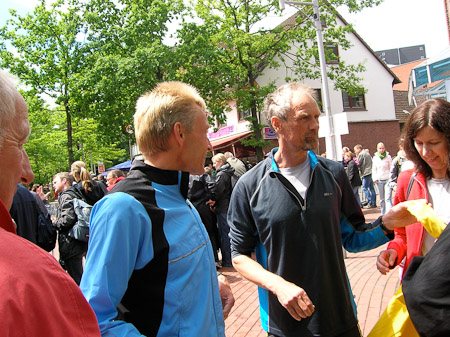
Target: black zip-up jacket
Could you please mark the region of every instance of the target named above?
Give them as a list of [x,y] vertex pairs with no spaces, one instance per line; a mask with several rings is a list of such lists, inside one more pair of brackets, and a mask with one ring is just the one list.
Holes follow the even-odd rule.
[[265,268],[304,289],[315,306],[315,313],[309,318],[297,322],[279,302],[275,295],[263,289],[259,291],[262,325],[265,330],[278,336],[334,336],[345,333],[356,328],[357,321],[353,306],[353,297],[350,290],[343,257],[342,245],[349,251],[356,252],[374,248],[390,240],[379,226],[380,219],[370,224],[366,224],[362,211],[358,204],[347,176],[341,164],[315,155],[310,150],[311,172],[310,183],[304,200],[292,185],[280,172],[273,158],[276,148],[265,160],[252,169],[252,174],[247,174],[240,178],[233,191],[228,216],[232,256],[249,255],[255,249],[258,262]]
[[231,184],[231,177],[235,171],[228,162],[217,170],[216,176],[215,183],[211,189],[212,196],[212,200],[215,200],[216,202],[214,206],[215,208],[215,213],[226,213],[228,210],[231,194],[232,189]]

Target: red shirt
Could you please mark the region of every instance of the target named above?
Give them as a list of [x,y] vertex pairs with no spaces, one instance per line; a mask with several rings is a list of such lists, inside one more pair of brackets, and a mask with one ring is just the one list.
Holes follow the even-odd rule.
[[[389,243],[387,248],[396,250],[398,254],[396,265],[400,263],[406,255],[405,266],[402,273],[404,275],[411,261],[414,256],[420,256],[421,252],[424,233],[424,226],[419,222],[408,226],[396,229],[395,232],[395,238]],[[428,192],[426,186],[426,178],[422,173],[418,173],[415,177],[408,199],[406,197],[408,187],[411,175],[414,173],[414,169],[413,169],[402,172],[398,177],[397,188],[395,195],[394,202],[395,205],[406,200],[426,199],[429,202]]]
[[91,336],[100,336],[99,328],[95,314],[85,299],[79,288],[69,275],[64,271],[54,257],[34,244],[16,235],[14,225],[8,212],[0,199],[0,327],[1,335],[11,337],[46,336],[62,336],[66,337]]

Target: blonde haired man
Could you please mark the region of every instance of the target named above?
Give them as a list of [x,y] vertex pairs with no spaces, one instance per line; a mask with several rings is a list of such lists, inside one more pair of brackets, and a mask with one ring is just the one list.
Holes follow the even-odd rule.
[[[116,336],[173,336],[181,334],[187,336],[224,336],[224,318],[235,302],[224,276],[219,276],[221,300],[216,274],[214,257],[208,235],[195,208],[187,199],[189,174],[203,174],[204,159],[211,146],[207,136],[208,125],[205,103],[194,88],[181,82],[164,82],[138,100],[134,120],[137,143],[144,157],[144,161],[134,160],[129,176],[94,206],[91,217],[89,249],[81,289],[96,312],[102,334],[112,333]],[[117,307],[121,308],[118,316]]]

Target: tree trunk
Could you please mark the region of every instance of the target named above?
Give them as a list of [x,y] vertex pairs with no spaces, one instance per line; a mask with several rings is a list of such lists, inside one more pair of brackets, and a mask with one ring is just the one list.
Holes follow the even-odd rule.
[[[254,100],[252,103],[251,111],[253,119],[252,121],[254,133],[254,136],[255,140],[260,141],[262,140],[261,131],[260,127],[259,126],[259,120],[257,114],[256,103]],[[264,157],[263,151],[261,146],[255,146],[256,152],[257,163],[263,160],[263,155]]]
[[67,128],[67,138],[68,154],[69,166],[69,170],[74,160],[73,159],[73,146],[72,131],[72,127],[71,116],[68,104],[67,100],[66,102],[65,100],[64,104],[66,112]]

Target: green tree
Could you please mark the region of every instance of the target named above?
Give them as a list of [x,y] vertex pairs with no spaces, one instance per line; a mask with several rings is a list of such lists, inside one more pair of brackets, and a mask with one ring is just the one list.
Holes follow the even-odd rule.
[[[20,17],[15,10],[10,10],[12,17],[0,31],[0,36],[3,41],[0,45],[0,66],[6,68],[19,77],[23,84],[33,89],[35,93],[48,96],[64,109],[65,115],[67,142],[67,150],[69,165],[73,162],[72,115],[76,113],[71,101],[72,89],[74,85],[75,75],[79,73],[81,68],[85,67],[83,43],[79,41],[83,32],[83,21],[81,15],[81,6],[77,0],[63,1],[58,1],[47,8],[45,0],[41,0],[32,13]],[[10,43],[14,50],[8,50],[6,42]]]
[[[190,57],[179,68],[186,72],[179,74],[183,78],[188,78],[207,95],[209,106],[225,106],[231,98],[236,101],[239,110],[250,112],[247,119],[251,122],[252,136],[246,144],[256,146],[258,161],[263,158],[261,128],[258,115],[264,98],[273,88],[273,82],[265,86],[258,85],[257,80],[267,68],[279,68],[282,64],[291,71],[297,79],[311,78],[320,78],[320,71],[317,46],[310,42],[317,40],[312,15],[312,8],[306,7],[286,24],[275,27],[265,27],[263,23],[268,16],[279,13],[277,0],[256,1],[252,0],[205,0],[190,2],[197,16],[201,19],[200,23],[185,22],[177,48],[186,48]],[[321,10],[327,24],[324,33],[324,44],[336,44],[345,49],[351,48],[345,34],[353,30],[351,26],[342,27],[337,24],[336,13],[332,6],[345,5],[352,11],[357,11],[365,7],[377,4],[381,1],[331,0],[323,3]],[[335,87],[347,90],[353,93],[362,90],[357,73],[364,69],[363,64],[349,65],[339,60],[336,66],[328,68],[328,76],[335,82]],[[328,53],[326,58],[337,60],[336,55]],[[207,68],[214,62],[212,70]],[[193,73],[198,74],[195,79]]]
[[153,88],[158,82],[168,79],[167,71],[173,56],[172,48],[165,44],[164,40],[168,35],[168,28],[183,8],[182,1],[127,0],[110,1],[106,0],[93,0],[87,4],[85,15],[86,23],[88,28],[86,38],[89,43],[90,52],[89,57],[92,61],[92,67],[86,68],[79,77],[78,88],[79,96],[77,100],[84,116],[89,116],[96,119],[103,130],[105,140],[119,142],[127,148],[130,135],[126,131],[127,125],[132,124],[136,101],[139,96]]
[[65,119],[64,112],[57,109],[52,109],[33,91],[20,91],[27,102],[29,119],[31,128],[31,132],[27,143],[25,146],[35,177],[35,182],[40,183],[48,183],[57,172],[68,170],[67,161],[67,148],[65,142],[65,133],[64,129]]
[[[35,174],[35,182],[40,183],[45,183],[50,182],[54,174],[63,171],[70,171],[70,166],[67,162],[67,148],[65,145],[65,110],[59,107],[50,107],[33,91],[21,91],[21,93],[27,101],[31,132],[27,143],[25,147],[29,157],[31,165]],[[117,143],[108,143],[102,139],[102,133],[99,131],[100,127],[96,120],[91,118],[81,118],[76,116],[72,119],[74,152],[74,160],[84,160],[89,167],[91,163],[95,164],[99,161],[104,162],[107,166],[116,161],[122,161],[126,159],[126,150],[119,147]]]

